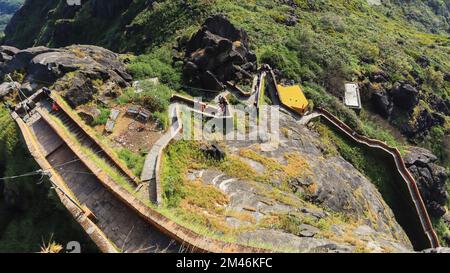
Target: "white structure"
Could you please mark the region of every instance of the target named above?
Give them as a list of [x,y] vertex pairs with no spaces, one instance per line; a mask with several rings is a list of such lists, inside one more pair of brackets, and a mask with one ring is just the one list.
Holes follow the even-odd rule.
[[345,83],[345,88],[344,103],[347,107],[357,109],[361,109],[362,107],[360,93],[359,87],[357,83],[347,83],[346,85]]

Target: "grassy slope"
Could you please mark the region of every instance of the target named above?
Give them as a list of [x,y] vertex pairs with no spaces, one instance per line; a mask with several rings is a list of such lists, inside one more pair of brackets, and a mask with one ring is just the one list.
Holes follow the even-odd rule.
[[[448,56],[449,44],[449,35],[425,32],[423,26],[412,27],[411,23],[404,18],[402,10],[397,6],[390,8],[368,6],[365,1],[319,1],[312,6],[305,1],[294,1],[300,6],[294,9],[271,0],[247,1],[216,1],[204,1],[203,6],[209,6],[207,14],[196,4],[191,4],[191,10],[204,15],[194,19],[181,17],[177,20],[184,20],[184,28],[177,28],[177,24],[164,25],[160,32],[167,33],[167,27],[173,30],[157,40],[148,43],[148,54],[140,55],[129,68],[136,77],[159,76],[166,83],[178,88],[177,78],[172,75],[179,71],[179,65],[172,70],[164,65],[171,62],[171,46],[175,44],[176,37],[188,38],[198,27],[203,18],[209,14],[224,13],[236,24],[249,32],[252,46],[257,53],[261,62],[266,62],[283,71],[285,77],[302,82],[310,97],[316,104],[324,104],[361,132],[392,142],[393,138],[374,127],[379,127],[363,117],[359,119],[327,94],[337,94],[344,81],[364,78],[366,83],[368,76],[379,71],[385,71],[391,79],[390,83],[401,80],[406,80],[421,87],[424,99],[413,114],[417,114],[423,105],[427,105],[434,100],[430,94],[450,100],[450,84],[443,80],[444,73],[450,70],[450,60]],[[150,31],[157,18],[171,18],[172,14],[170,10],[176,4],[163,1],[156,10],[143,10],[133,21],[132,25],[142,26],[145,32]],[[446,117],[446,126],[433,128],[422,144],[431,149],[446,163],[448,159],[448,147],[444,148],[445,133],[450,130],[450,119]],[[422,55],[428,56],[432,64],[430,68],[423,68],[415,62]],[[290,16],[299,18],[298,24],[291,28],[282,23]],[[410,122],[416,120],[413,115]]]

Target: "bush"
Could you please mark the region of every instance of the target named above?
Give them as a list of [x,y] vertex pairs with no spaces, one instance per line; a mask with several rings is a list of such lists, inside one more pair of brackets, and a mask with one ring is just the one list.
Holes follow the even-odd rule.
[[111,112],[111,110],[107,108],[100,108],[100,115],[94,119],[94,120],[92,123],[93,126],[104,125],[106,124],[109,118],[109,116]]
[[159,122],[161,126],[164,130],[168,128],[170,124],[169,117],[167,111],[163,112],[157,112],[153,113],[153,119],[158,121]]
[[261,49],[260,59],[260,63],[264,63],[268,64],[273,68],[281,70],[285,77],[291,79],[295,80],[300,81],[299,77],[302,73],[302,69],[299,63],[295,52],[290,51],[284,47],[278,47],[266,46]]
[[165,85],[159,84],[155,84],[148,82],[141,83],[141,88],[144,90],[140,93],[136,93],[134,89],[132,88],[127,89],[122,95],[117,98],[118,103],[123,104],[127,103],[131,103],[138,104],[144,107],[153,112],[163,112],[168,109],[169,101],[172,94],[172,90]]
[[140,175],[144,166],[145,158],[143,155],[138,155],[126,149],[121,149],[118,154],[119,158],[125,163],[127,167],[131,169],[135,175]]
[[159,48],[153,51],[149,54],[141,55],[133,59],[131,63],[127,68],[130,74],[136,79],[155,78],[155,77],[159,79],[161,83],[163,83],[169,86],[174,89],[179,89],[181,86],[181,65],[179,64],[172,66],[172,53],[168,46]]

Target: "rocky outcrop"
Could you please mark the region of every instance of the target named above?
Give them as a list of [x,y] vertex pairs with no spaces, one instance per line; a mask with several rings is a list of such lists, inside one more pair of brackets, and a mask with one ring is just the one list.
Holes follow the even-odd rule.
[[[294,226],[287,230],[260,229],[239,235],[245,240],[259,241],[276,245],[285,245],[298,251],[343,252],[356,252],[355,244],[348,243],[353,240],[365,251],[382,252],[387,250],[397,252],[407,252],[413,249],[404,229],[396,222],[394,214],[373,183],[340,156],[323,156],[321,139],[306,127],[300,125],[286,115],[281,115],[280,126],[284,131],[279,140],[274,140],[271,134],[259,141],[227,141],[227,146],[231,153],[240,157],[259,175],[268,176],[269,181],[257,186],[238,178],[240,174],[232,175],[224,175],[217,171],[205,170],[199,171],[199,175],[192,178],[200,177],[204,182],[214,185],[230,197],[229,208],[247,210],[251,209],[252,215],[258,220],[273,214],[287,213],[303,219],[312,219],[309,223],[289,221]],[[281,174],[277,174],[281,167],[274,166],[276,161],[289,169],[301,170],[301,174],[284,181]],[[281,200],[268,193],[282,187],[291,189],[283,191]],[[331,211],[346,218],[345,223],[333,220]],[[324,231],[323,226],[315,226],[314,221],[325,223],[334,223],[327,226]],[[258,155],[247,157],[245,151],[249,149]],[[295,163],[286,159],[287,154],[295,157]],[[349,242],[341,239],[352,238]],[[323,233],[327,232],[325,239]]]
[[401,83],[392,90],[391,91],[391,95],[396,106],[408,111],[412,109],[418,103],[419,99],[419,92],[416,88],[411,85],[407,83]]
[[[125,26],[131,22],[145,7],[144,3],[135,3],[131,0],[84,0],[80,1],[81,5],[69,5],[66,0],[27,0],[12,18],[5,30],[5,36],[4,43],[21,48],[31,47],[37,45],[48,45],[54,47],[61,47],[73,44],[80,43],[103,45],[113,45],[109,48],[117,49],[116,45],[118,41],[116,37],[121,35],[125,30]],[[114,35],[108,34],[108,42],[104,42],[105,34],[111,30],[113,25],[118,34]],[[134,15],[126,17],[120,15],[131,9]],[[112,20],[118,20],[113,24],[109,23]],[[134,9],[129,7],[134,4]],[[34,19],[30,23],[30,18]],[[92,24],[96,24],[94,28]],[[110,41],[114,38],[114,42]]]
[[13,15],[20,7],[23,4],[24,0],[6,1],[2,0],[4,1],[0,1],[0,12],[2,19],[0,23],[0,31],[3,31],[7,24],[9,20]]
[[370,82],[366,82],[362,85],[363,93],[368,95],[363,96],[363,102],[370,102],[375,112],[388,120],[394,120],[398,117],[408,116],[410,122],[405,122],[398,126],[401,131],[410,141],[415,143],[423,140],[434,126],[439,126],[443,127],[445,123],[445,116],[450,115],[450,101],[432,94],[424,95],[415,87],[408,82],[398,81],[391,87],[387,76],[384,72],[380,71],[369,76]]
[[373,93],[372,97],[372,101],[376,111],[381,115],[386,118],[389,118],[391,115],[393,110],[393,106],[394,106],[391,99],[386,92],[381,90],[382,91],[377,91]]
[[431,216],[436,217],[442,217],[446,212],[446,204],[449,197],[446,188],[446,183],[448,176],[448,174],[444,168],[435,164],[437,157],[427,150],[422,148],[415,147],[409,149],[404,159],[407,166],[416,180],[417,183],[427,208]]
[[20,84],[19,84],[16,82],[2,82],[4,83],[0,84],[0,99],[8,95],[19,88],[20,88]]
[[[56,49],[44,47],[36,47],[20,50],[9,47],[2,47],[0,53],[8,54],[11,58],[0,63],[1,71],[1,77],[7,73],[23,75],[21,86],[27,93],[31,93],[38,88],[42,86],[53,86],[54,89],[61,92],[71,106],[75,107],[88,102],[96,95],[102,95],[101,92],[113,93],[113,90],[129,86],[132,79],[130,75],[126,72],[126,68],[120,60],[118,55],[106,49],[97,46],[77,45]],[[102,86],[109,86],[109,90],[102,90]]]
[[207,19],[201,29],[195,34],[185,44],[181,43],[179,48],[185,52],[183,72],[185,79],[191,84],[198,87],[215,90],[222,90],[224,82],[232,80],[241,80],[250,78],[250,73],[256,70],[256,55],[249,50],[249,38],[247,34],[244,30],[238,29],[225,17],[221,15],[217,15]]
[[450,248],[443,247],[439,247],[441,248],[427,249],[422,251],[422,253],[450,253]]

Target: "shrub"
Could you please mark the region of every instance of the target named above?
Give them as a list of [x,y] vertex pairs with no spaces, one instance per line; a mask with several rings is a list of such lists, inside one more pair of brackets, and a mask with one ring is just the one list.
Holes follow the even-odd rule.
[[273,68],[281,70],[285,77],[299,81],[299,75],[301,75],[302,69],[299,63],[295,52],[290,51],[285,47],[278,47],[266,46],[261,49],[260,62],[268,64]]
[[135,175],[140,175],[142,171],[145,159],[146,158],[142,155],[138,155],[126,149],[121,149],[118,154],[119,158],[125,163],[127,167],[131,169]]
[[155,74],[152,68],[152,66],[148,63],[136,62],[138,63],[131,63],[127,68],[130,73],[134,78],[141,79],[148,77],[149,77]]
[[109,116],[111,112],[111,110],[107,108],[100,108],[100,115],[94,119],[92,124],[93,126],[104,125],[107,123]]
[[141,83],[141,88],[144,90],[140,93],[136,93],[134,89],[132,88],[127,89],[122,95],[117,98],[118,103],[123,104],[127,103],[131,103],[138,104],[144,107],[153,112],[165,112],[168,108],[169,102],[172,92],[170,88],[165,85],[161,84],[155,84],[147,82]]
[[174,89],[180,88],[181,84],[181,66],[178,62],[176,66],[172,66],[172,53],[169,47],[167,46],[156,49],[149,54],[140,55],[132,60],[131,64],[129,64],[127,68],[130,73],[134,78],[139,79],[152,78],[156,77],[163,83],[169,86]]

